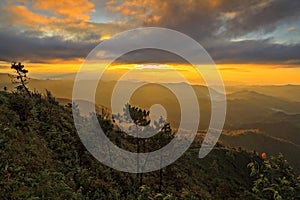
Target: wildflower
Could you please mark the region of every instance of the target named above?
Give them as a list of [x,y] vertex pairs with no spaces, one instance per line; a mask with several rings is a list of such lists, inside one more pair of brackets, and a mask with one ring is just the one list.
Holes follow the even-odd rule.
[[10,179],[11,175],[9,172],[7,175],[7,179]]

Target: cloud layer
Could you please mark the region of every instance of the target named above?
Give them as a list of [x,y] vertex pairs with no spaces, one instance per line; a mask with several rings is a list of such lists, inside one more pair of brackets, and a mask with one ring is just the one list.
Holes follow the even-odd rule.
[[[83,58],[104,38],[115,34],[121,31],[144,26],[155,26],[168,28],[183,32],[202,44],[208,51],[216,62],[223,63],[285,63],[299,65],[300,61],[298,54],[300,47],[300,33],[299,29],[300,5],[300,0],[251,0],[247,1],[241,0],[189,0],[185,1],[179,0],[129,0],[125,1],[117,0],[109,0],[100,3],[96,1],[82,0],[75,1],[71,0],[60,1],[48,0],[7,0],[0,5],[0,39],[1,43],[0,50],[0,60],[6,61],[17,60],[27,60],[31,62],[49,62],[54,59],[69,60]],[[290,43],[289,36],[297,39]]]

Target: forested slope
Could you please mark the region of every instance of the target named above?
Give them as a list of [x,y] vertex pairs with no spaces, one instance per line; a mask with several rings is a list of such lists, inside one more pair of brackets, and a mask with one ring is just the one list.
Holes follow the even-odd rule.
[[[105,166],[92,157],[82,144],[77,134],[73,122],[71,105],[60,106],[48,91],[44,96],[34,92],[31,97],[20,92],[16,93],[0,92],[0,199],[261,199],[265,196],[276,199],[275,193],[284,199],[295,199],[299,188],[297,188],[297,177],[287,163],[281,158],[272,164],[271,160],[261,158],[258,154],[240,149],[229,149],[218,143],[212,152],[204,159],[198,159],[198,153],[201,143],[201,138],[197,138],[188,151],[176,162],[163,169],[163,176],[161,177],[159,171],[144,174],[142,186],[135,174],[119,172]],[[264,185],[254,185],[260,179],[255,176],[255,172],[265,174],[278,174],[277,179],[269,180],[269,183],[284,184],[288,188],[279,189],[274,187],[274,191],[263,192],[264,188],[268,183]],[[121,133],[112,128],[108,129],[111,139],[117,139]],[[123,140],[124,146],[132,146],[129,141]],[[264,169],[264,163],[270,162],[270,168]],[[161,178],[162,180],[162,192],[158,187]],[[253,165],[257,166],[261,171],[253,169]]]

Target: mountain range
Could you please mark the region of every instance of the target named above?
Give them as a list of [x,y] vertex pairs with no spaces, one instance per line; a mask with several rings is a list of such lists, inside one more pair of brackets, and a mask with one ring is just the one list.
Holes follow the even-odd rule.
[[[277,86],[232,86],[226,87],[227,95],[227,108],[226,119],[222,136],[220,140],[226,145],[234,147],[241,147],[250,150],[254,150],[271,154],[283,153],[295,169],[296,171],[300,172],[300,162],[298,158],[300,154],[300,92],[300,85],[283,85]],[[165,109],[167,113],[167,121],[170,122],[175,131],[179,125],[181,113],[179,103],[174,93],[165,87],[155,83],[148,83],[134,92],[129,103],[147,110],[154,104],[161,104]],[[70,103],[72,96],[73,80],[45,80],[29,79],[28,87],[32,90],[36,90],[43,93],[46,88],[63,104]],[[201,120],[199,123],[199,131],[205,131],[208,127],[211,114],[211,102],[208,90],[206,86],[198,85],[192,85],[199,102]],[[100,81],[98,87],[95,99],[98,109],[104,108],[110,110],[110,103],[113,90],[117,81]],[[8,90],[12,90],[14,86],[11,82],[11,77],[6,74],[0,74],[0,88],[6,86]],[[185,83],[170,83],[166,85],[171,85],[180,90],[185,88]],[[121,86],[123,90],[138,83],[134,82],[122,82]],[[190,97],[183,97],[185,105],[190,103]],[[217,91],[212,91],[217,94]],[[89,83],[89,81],[84,82]]]

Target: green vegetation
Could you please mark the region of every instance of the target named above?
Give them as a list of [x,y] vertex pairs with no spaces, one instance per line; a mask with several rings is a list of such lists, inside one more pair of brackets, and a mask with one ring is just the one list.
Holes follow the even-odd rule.
[[[27,86],[26,86],[28,82],[27,81],[27,76],[28,70],[27,70],[23,67],[26,67],[20,63],[14,62],[11,65],[11,69],[15,70],[16,76],[17,81],[13,81],[13,83],[18,84],[16,88],[20,91],[23,90],[27,93],[27,95],[31,96],[31,94]],[[7,88],[6,89],[7,91]]]
[[[218,144],[212,152],[205,158],[201,160],[197,158],[199,148],[201,144],[201,138],[197,139],[190,148],[181,158],[171,165],[163,169],[163,179],[160,171],[144,174],[142,187],[135,174],[118,172],[103,165],[93,158],[85,149],[78,137],[73,123],[71,105],[64,106],[59,105],[49,91],[44,95],[33,93],[32,97],[20,92],[15,93],[1,92],[0,97],[0,199],[177,199],[264,199],[263,195],[252,189],[256,187],[259,191],[264,189],[257,185],[257,177],[250,177],[251,170],[247,166],[250,162],[261,163],[267,162],[255,154],[241,150],[230,149]],[[274,174],[284,182],[294,183],[286,185],[294,192],[286,192],[290,189],[279,190],[274,184],[274,188],[283,199],[296,199],[299,189],[296,182],[295,175],[289,165],[280,157],[276,162],[270,159],[271,166],[273,166],[269,174],[268,168],[264,169],[265,176],[273,176]],[[98,115],[99,122],[106,125],[106,131],[114,142],[118,137],[120,145],[130,148],[136,147],[136,142],[129,137],[125,138],[123,134],[113,128],[112,121],[103,116]],[[170,127],[165,127],[163,131],[170,132]],[[148,141],[149,149],[152,142]],[[272,183],[267,187],[273,187]]]
[[251,173],[250,175],[254,180],[252,191],[257,194],[260,198],[265,199],[273,199],[277,200],[288,199],[295,199],[295,197],[300,198],[300,183],[299,181],[293,172],[293,170],[289,164],[284,159],[282,154],[278,154],[280,155],[276,157],[272,155],[270,159],[266,159],[262,162],[255,161],[248,164],[248,167],[251,168]]

